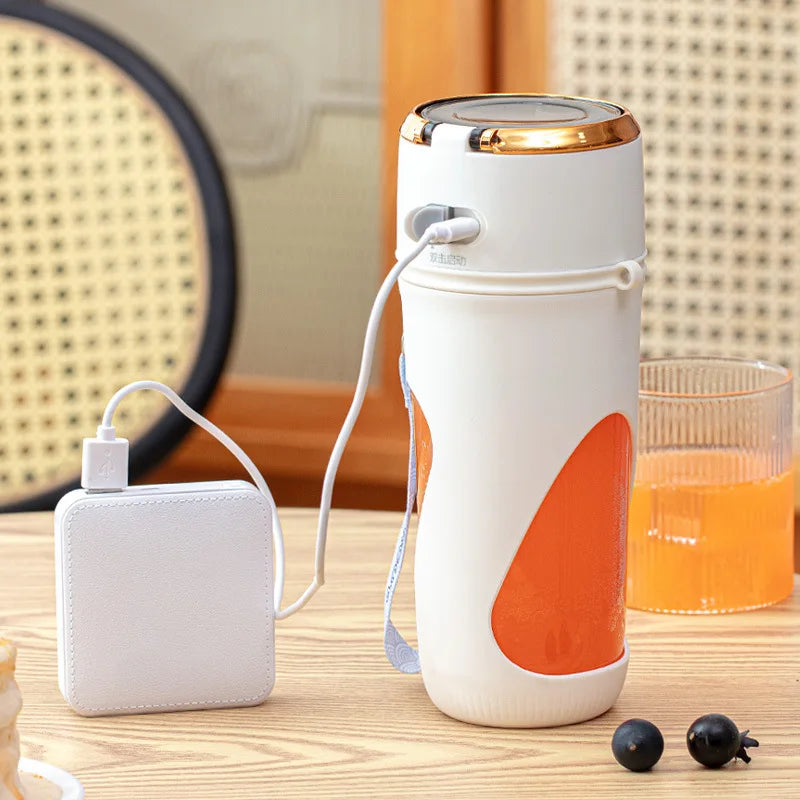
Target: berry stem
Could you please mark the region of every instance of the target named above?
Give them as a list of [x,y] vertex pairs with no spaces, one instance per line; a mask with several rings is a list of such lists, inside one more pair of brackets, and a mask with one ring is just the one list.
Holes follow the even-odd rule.
[[749,764],[752,759],[746,752],[746,748],[759,746],[759,742],[756,740],[748,736],[749,730],[746,730],[740,733],[740,747],[735,757],[741,759],[744,763]]

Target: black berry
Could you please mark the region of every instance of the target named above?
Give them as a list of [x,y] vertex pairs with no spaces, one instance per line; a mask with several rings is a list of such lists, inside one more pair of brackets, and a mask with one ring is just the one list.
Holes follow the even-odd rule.
[[687,746],[692,757],[702,765],[712,768],[719,768],[735,758],[739,758],[746,763],[752,761],[745,748],[759,746],[759,742],[747,736],[749,731],[740,732],[734,722],[723,714],[707,714],[697,719],[687,731]]
[[664,742],[662,734],[654,724],[646,720],[640,719],[631,719],[619,725],[614,734],[612,740],[612,751],[617,762],[627,769],[636,772],[650,770],[659,760],[664,750]]

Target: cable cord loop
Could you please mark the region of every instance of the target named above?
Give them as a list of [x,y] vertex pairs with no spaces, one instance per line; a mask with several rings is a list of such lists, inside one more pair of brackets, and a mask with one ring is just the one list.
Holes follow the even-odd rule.
[[432,224],[409,252],[394,265],[383,281],[374,300],[366,329],[358,379],[351,404],[329,459],[322,486],[316,541],[314,577],[300,597],[282,610],[285,573],[285,560],[283,532],[275,501],[264,478],[252,460],[227,434],[187,404],[174,390],[160,382],[147,380],[132,382],[115,393],[106,406],[98,433],[113,441],[113,416],[120,402],[131,393],[142,390],[154,390],[165,396],[178,411],[214,437],[239,460],[258,489],[267,499],[271,509],[275,555],[275,574],[274,597],[275,619],[284,619],[304,607],[325,582],[325,558],[328,526],[335,479],[344,450],[358,417],[368,390],[380,322],[386,302],[400,274],[429,244],[454,242],[474,237],[480,231],[477,219],[465,217]]

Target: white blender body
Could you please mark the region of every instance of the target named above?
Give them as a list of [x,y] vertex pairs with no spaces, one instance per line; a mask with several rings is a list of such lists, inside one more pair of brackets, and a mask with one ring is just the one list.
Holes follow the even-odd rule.
[[604,102],[548,96],[492,95],[439,101],[416,108],[401,130],[398,178],[398,254],[415,244],[414,215],[477,215],[482,228],[475,242],[428,246],[401,275],[405,356],[417,435],[420,515],[415,563],[416,614],[421,670],[429,697],[446,714],[471,723],[512,727],[537,727],[574,723],[601,714],[616,701],[626,674],[624,583],[627,507],[634,460],[644,239],[642,151],[638,127],[626,110]]

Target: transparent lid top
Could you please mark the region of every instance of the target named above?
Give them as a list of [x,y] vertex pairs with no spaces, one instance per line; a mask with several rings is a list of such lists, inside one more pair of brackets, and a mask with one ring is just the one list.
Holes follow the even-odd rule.
[[420,105],[408,116],[401,129],[401,137],[418,144],[430,144],[435,126],[444,124],[470,127],[469,144],[472,149],[500,154],[526,154],[551,152],[566,152],[610,147],[633,141],[639,134],[639,127],[629,112],[621,106],[599,100],[553,95],[496,94],[441,99]]

